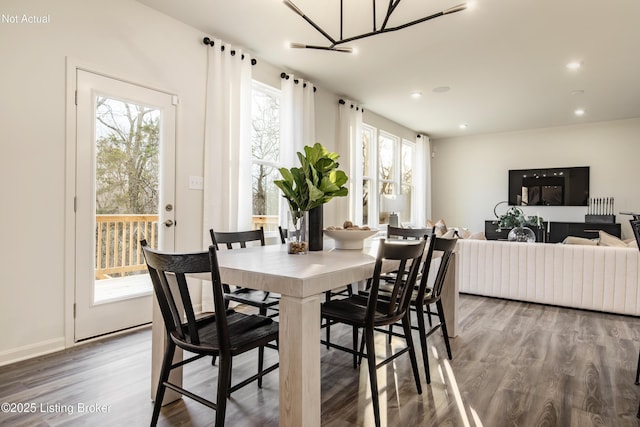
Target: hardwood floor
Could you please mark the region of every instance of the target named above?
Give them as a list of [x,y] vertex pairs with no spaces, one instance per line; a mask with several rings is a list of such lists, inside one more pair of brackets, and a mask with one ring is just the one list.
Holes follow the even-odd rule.
[[[640,318],[628,317],[463,295],[460,299],[460,317],[459,336],[451,341],[454,361],[448,361],[441,336],[437,333],[429,339],[432,385],[426,386],[422,366],[423,394],[417,395],[407,355],[378,371],[383,426],[550,426],[571,427],[594,426],[640,426],[636,415],[640,398],[640,386],[634,385],[640,338]],[[0,368],[0,402],[8,402],[14,412],[0,411],[0,426],[143,426],[149,423],[153,406],[149,398],[150,376],[150,330],[146,329],[84,345],[62,352]],[[322,425],[332,427],[373,425],[366,366],[357,371],[351,368],[351,354],[322,348]],[[234,393],[229,401],[226,420],[228,426],[278,426],[278,374],[273,373],[266,377],[261,391],[254,383]],[[215,412],[187,398],[162,408],[159,426],[213,426]],[[185,384],[212,399],[215,395],[217,371],[207,358],[185,368]],[[255,354],[249,354],[234,363],[234,379],[256,370]],[[350,346],[350,331],[333,326],[332,338]],[[379,334],[378,343],[381,353],[388,349],[385,335]],[[268,361],[276,357],[275,352],[267,351]],[[403,342],[395,339],[392,346],[399,346]]]

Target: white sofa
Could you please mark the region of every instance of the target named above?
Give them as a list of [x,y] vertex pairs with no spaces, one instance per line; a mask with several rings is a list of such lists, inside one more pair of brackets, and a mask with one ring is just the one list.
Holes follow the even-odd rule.
[[630,315],[640,315],[640,251],[636,248],[534,243],[521,243],[500,241],[472,240],[460,239],[457,246],[456,269],[458,292],[532,302]]

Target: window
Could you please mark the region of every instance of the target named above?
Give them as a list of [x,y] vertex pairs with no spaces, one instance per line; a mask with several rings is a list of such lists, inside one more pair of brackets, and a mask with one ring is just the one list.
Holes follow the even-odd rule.
[[413,167],[415,155],[415,143],[406,140],[402,140],[400,164],[401,163],[400,179],[401,193],[403,196],[403,207],[400,213],[400,222],[412,222],[412,217],[413,181],[412,177],[413,173]]
[[[363,214],[362,223],[374,227],[384,224],[388,224],[390,212],[384,211],[382,201],[384,195],[402,195],[402,206],[399,210],[401,222],[408,223],[412,222],[412,202],[414,191],[414,183],[412,178],[415,153],[415,144],[407,140],[402,140],[397,136],[363,123],[362,132],[363,166]],[[372,223],[371,218],[377,218],[377,223]]]
[[276,231],[279,223],[279,209],[280,193],[278,188],[273,183],[274,179],[279,179],[280,175],[278,170],[280,158],[280,91],[260,83],[254,81],[252,93],[252,123],[251,136],[252,144],[251,148],[252,156],[252,222],[254,230],[263,226],[265,231]]

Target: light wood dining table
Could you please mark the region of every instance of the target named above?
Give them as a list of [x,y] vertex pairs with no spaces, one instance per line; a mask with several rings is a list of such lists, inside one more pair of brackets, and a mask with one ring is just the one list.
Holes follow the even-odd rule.
[[[311,251],[306,254],[288,255],[286,245],[270,245],[230,251],[218,251],[218,257],[221,279],[226,283],[280,294],[279,313],[279,426],[321,426],[320,325],[320,308],[325,292],[368,279],[372,276],[377,248],[376,238],[366,241],[363,250],[343,250],[333,249],[333,241],[325,239],[323,251]],[[451,335],[455,336],[456,322],[454,318],[447,317]],[[162,346],[157,345],[153,351],[157,353],[155,359],[162,361]],[[162,320],[154,317],[154,328],[161,330]],[[451,299],[450,308],[455,311],[457,296],[455,291],[455,299]],[[204,280],[211,278],[206,275],[191,275]],[[162,332],[153,334],[155,340],[161,340]],[[389,264],[385,270],[392,271],[393,265]],[[455,316],[454,311],[447,316]]]

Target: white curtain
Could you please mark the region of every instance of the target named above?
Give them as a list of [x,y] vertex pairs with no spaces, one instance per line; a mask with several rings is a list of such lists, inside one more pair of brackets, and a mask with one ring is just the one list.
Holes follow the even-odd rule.
[[[362,224],[363,212],[363,162],[362,129],[363,110],[361,106],[349,100],[341,100],[339,106],[338,144],[337,142],[338,151],[341,155],[340,162],[341,166],[346,169],[349,177],[348,186],[349,190],[348,207],[339,210],[348,214],[347,218],[351,219],[356,224]],[[339,198],[339,204],[345,203]]]
[[[240,50],[215,39],[215,45],[207,49],[208,58],[205,118],[204,154],[203,240],[204,248],[211,244],[209,233],[210,228],[227,231],[247,230],[251,228],[252,187],[251,176],[251,89],[252,85],[251,66],[251,58]],[[230,54],[235,50],[235,55]]]
[[[314,85],[310,82],[283,73],[281,81],[281,103],[280,108],[281,112],[280,131],[280,162],[283,167],[291,168],[299,165],[296,153],[302,152],[305,145],[313,145],[315,141],[315,98]],[[280,212],[280,225],[286,228],[286,213],[289,209],[286,200],[281,197]]]
[[[416,138],[416,148],[414,170],[415,187],[418,191],[414,191],[414,199],[412,217],[416,227],[425,227],[427,219],[431,219],[431,150],[430,141],[428,136],[419,134]],[[425,190],[419,191],[421,188]]]

